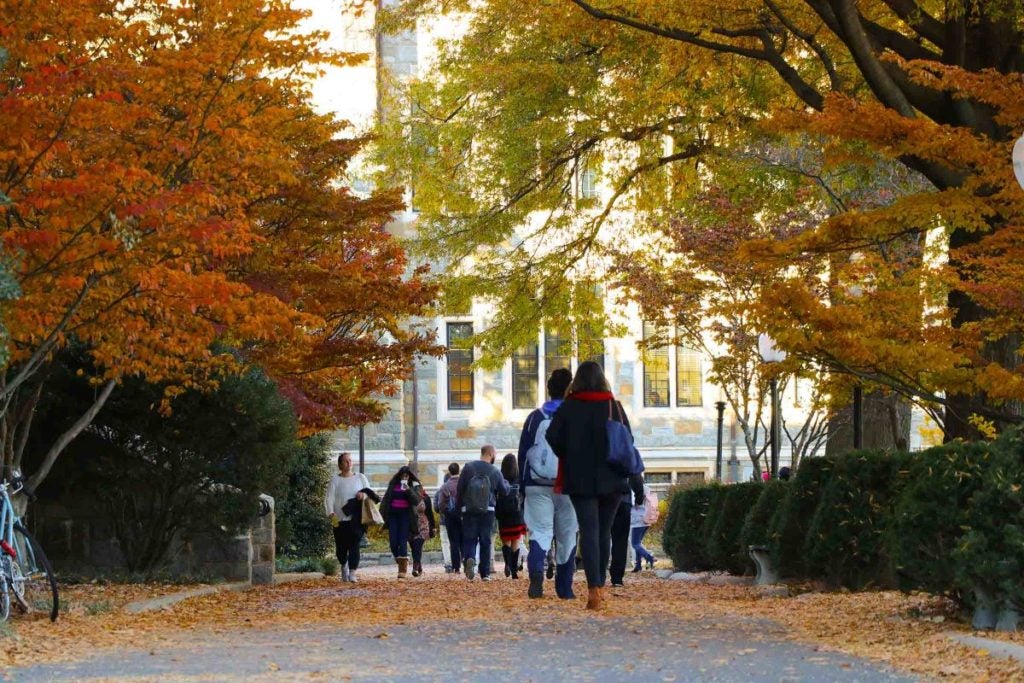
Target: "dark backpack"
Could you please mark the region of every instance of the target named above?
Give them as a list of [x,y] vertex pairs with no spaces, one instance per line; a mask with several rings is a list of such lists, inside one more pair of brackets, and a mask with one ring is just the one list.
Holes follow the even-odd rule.
[[443,511],[447,516],[452,517],[458,515],[458,510],[456,496],[454,492],[450,492],[447,501],[445,510]]
[[466,488],[463,498],[463,504],[465,512],[472,514],[478,514],[488,512],[490,506],[491,490],[491,483],[490,478],[486,472],[473,473]]

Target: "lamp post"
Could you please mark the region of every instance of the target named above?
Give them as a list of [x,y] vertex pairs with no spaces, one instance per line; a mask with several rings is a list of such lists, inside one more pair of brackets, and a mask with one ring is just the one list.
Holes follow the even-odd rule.
[[716,466],[715,475],[716,481],[721,482],[723,477],[723,439],[724,411],[727,404],[723,401],[717,401],[715,404],[717,411],[717,436],[716,459]]
[[[770,475],[773,480],[778,477],[780,450],[780,415],[778,395],[778,380],[775,372],[772,372],[770,380],[771,407],[770,448],[771,457],[770,464]],[[768,334],[760,334],[758,340],[758,349],[760,357],[765,364],[778,363],[784,361],[787,356],[786,352],[777,348],[773,339]]]
[[359,458],[359,474],[365,474],[365,425],[360,424],[358,434]]

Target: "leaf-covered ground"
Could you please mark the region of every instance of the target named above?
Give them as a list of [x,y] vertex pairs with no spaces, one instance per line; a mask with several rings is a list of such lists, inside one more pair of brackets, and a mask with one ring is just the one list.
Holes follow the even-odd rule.
[[447,622],[493,622],[498,619],[507,632],[514,633],[554,627],[567,634],[586,628],[591,619],[617,619],[636,626],[640,640],[650,619],[681,619],[692,633],[733,619],[745,624],[777,624],[782,627],[737,629],[734,643],[727,644],[732,653],[754,652],[788,636],[798,643],[873,660],[918,678],[960,680],[1024,680],[1024,667],[954,643],[943,633],[968,629],[954,622],[945,602],[924,596],[904,596],[897,593],[808,593],[792,598],[761,598],[752,587],[698,585],[629,576],[627,588],[612,591],[608,607],[599,617],[583,609],[582,574],[577,577],[577,601],[560,601],[551,596],[532,602],[525,597],[525,581],[497,580],[487,584],[446,576],[434,568],[427,576],[398,582],[385,570],[364,570],[360,584],[354,586],[329,578],[194,598],[160,611],[130,615],[119,609],[126,601],[173,591],[176,587],[79,586],[65,591],[71,601],[82,605],[104,603],[103,609],[72,609],[56,623],[22,618],[11,621],[10,634],[1,640],[3,663],[10,669],[48,662],[84,661],[110,652],[150,652],[184,646],[196,638],[220,636],[226,633],[293,633],[298,629],[322,629],[384,640],[405,628],[443,627]]

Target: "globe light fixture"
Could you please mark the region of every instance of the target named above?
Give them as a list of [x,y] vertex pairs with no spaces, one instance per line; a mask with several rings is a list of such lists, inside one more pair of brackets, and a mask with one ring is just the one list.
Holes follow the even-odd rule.
[[1024,134],[1016,142],[1013,148],[1012,157],[1013,167],[1016,178],[1023,190],[1024,188]]

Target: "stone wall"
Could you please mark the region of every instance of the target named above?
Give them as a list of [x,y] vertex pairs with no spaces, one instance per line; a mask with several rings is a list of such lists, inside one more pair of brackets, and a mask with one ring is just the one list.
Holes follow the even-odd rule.
[[[200,533],[177,542],[178,550],[174,552],[164,572],[169,578],[188,578],[264,584],[273,582],[275,562],[275,530],[274,499],[262,494],[260,513],[243,533],[232,536],[217,532]],[[123,574],[128,571],[111,522],[95,514],[94,509],[82,501],[40,502],[33,506],[29,520],[30,528],[40,540],[57,572],[91,575]]]

